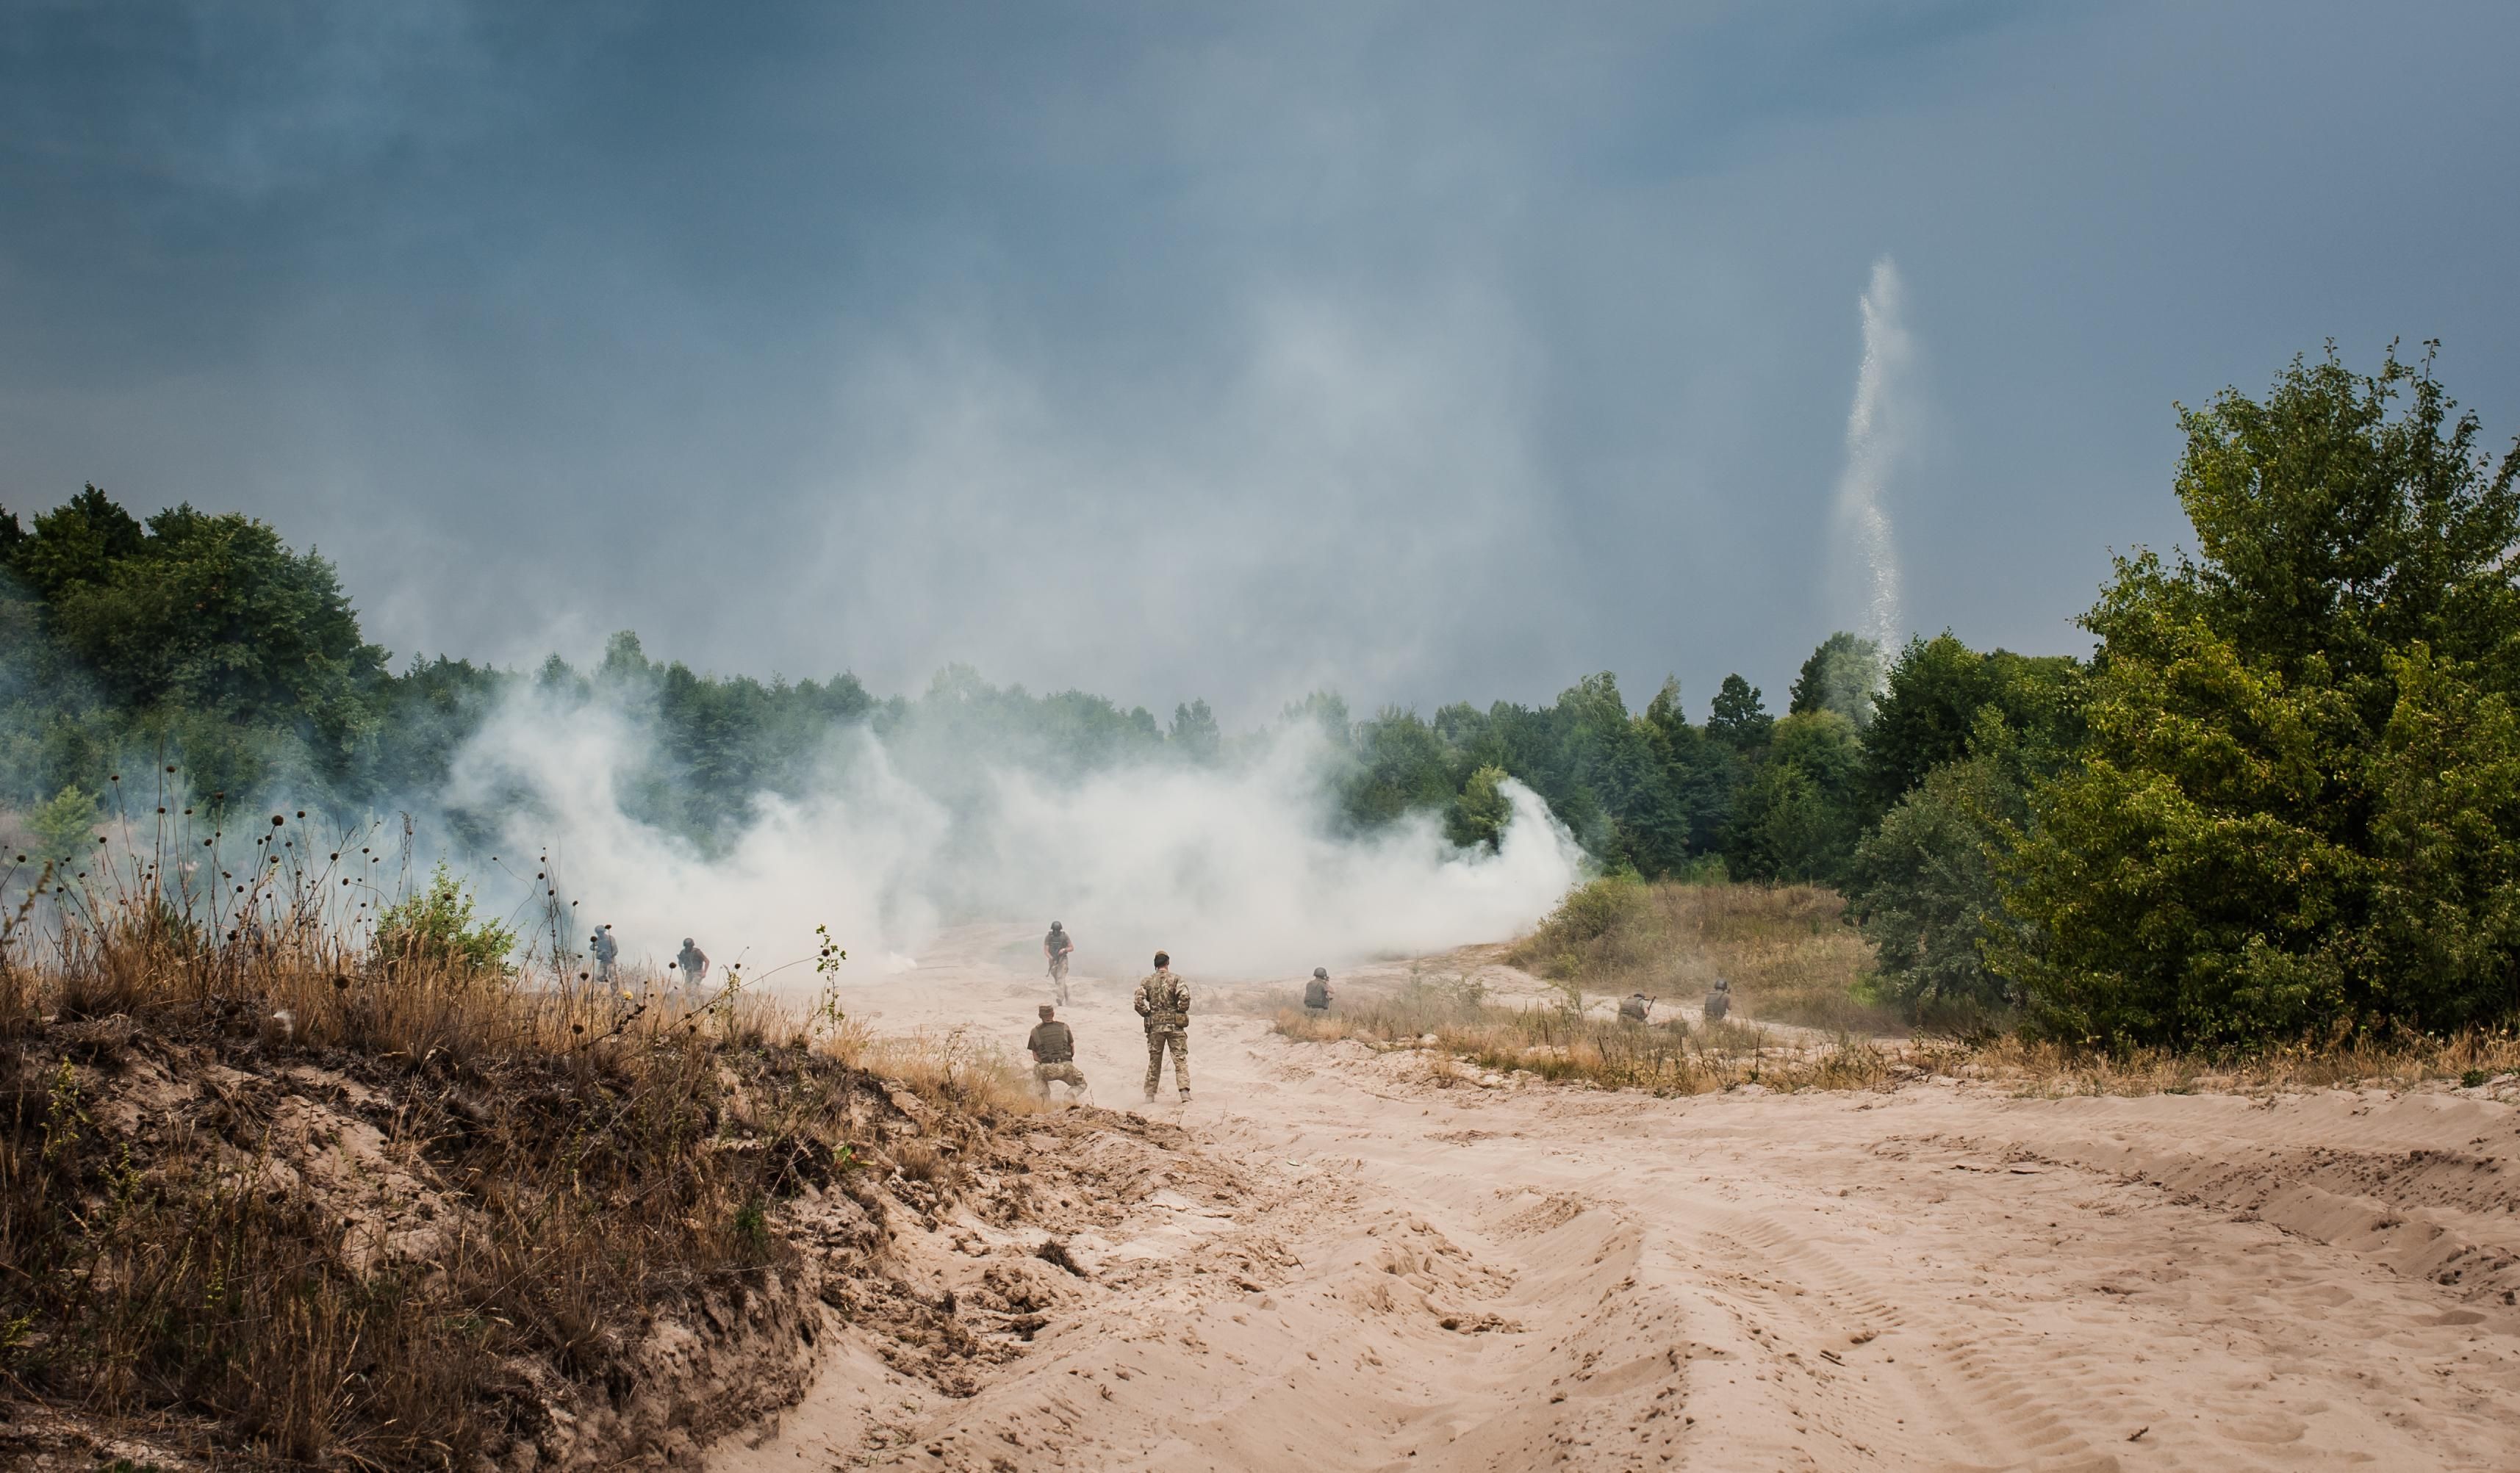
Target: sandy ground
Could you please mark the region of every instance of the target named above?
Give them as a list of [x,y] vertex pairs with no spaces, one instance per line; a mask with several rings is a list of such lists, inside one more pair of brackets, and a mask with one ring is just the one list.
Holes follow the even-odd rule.
[[[1421,1057],[1280,1040],[1256,1017],[1205,1011],[1192,1026],[1193,1102],[1138,1104],[1146,1050],[1121,979],[1082,977],[1071,1018],[1098,1103],[1182,1124],[1189,1143],[1140,1187],[1125,1228],[1072,1244],[1085,1271],[1024,1353],[956,1400],[894,1373],[843,1334],[814,1390],[777,1424],[711,1454],[714,1473],[847,1466],[993,1469],[2520,1469],[2520,1123],[2510,1105],[2458,1094],[2024,1099],[1971,1087],[1916,1082],[1893,1092],[1664,1099],[1560,1088],[1435,1084]],[[1017,1050],[1043,988],[1028,972],[1029,931],[958,935],[920,970],[863,989],[885,1028],[973,1024]],[[938,1285],[976,1282],[993,1256],[1031,1259],[1024,1237],[951,1222],[897,1246]]]

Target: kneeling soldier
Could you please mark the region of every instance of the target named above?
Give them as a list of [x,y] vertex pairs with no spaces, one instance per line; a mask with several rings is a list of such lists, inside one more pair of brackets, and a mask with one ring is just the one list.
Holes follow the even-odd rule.
[[1055,1081],[1066,1084],[1074,1094],[1081,1094],[1086,1088],[1086,1080],[1074,1063],[1074,1040],[1068,1025],[1056,1020],[1054,1005],[1045,1004],[1039,1007],[1040,1021],[1030,1033],[1026,1047],[1036,1060],[1033,1071],[1036,1092],[1045,1102],[1050,1096],[1050,1084]]

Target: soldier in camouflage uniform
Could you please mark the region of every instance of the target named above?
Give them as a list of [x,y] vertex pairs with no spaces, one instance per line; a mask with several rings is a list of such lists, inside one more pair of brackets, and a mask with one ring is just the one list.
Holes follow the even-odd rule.
[[1030,1033],[1026,1047],[1036,1060],[1033,1072],[1036,1092],[1045,1102],[1050,1096],[1050,1086],[1054,1081],[1066,1084],[1074,1094],[1081,1094],[1087,1088],[1086,1080],[1074,1063],[1074,1042],[1072,1032],[1066,1024],[1056,1020],[1054,1005],[1045,1004],[1039,1007],[1040,1021]]
[[1166,1049],[1170,1049],[1181,1099],[1186,1104],[1191,1094],[1187,1058],[1187,1028],[1192,1000],[1185,980],[1170,970],[1168,954],[1159,951],[1153,957],[1154,971],[1146,976],[1136,989],[1132,1004],[1145,1020],[1149,1055],[1144,1097],[1150,1101],[1155,1098]]
[[1646,1022],[1653,1000],[1641,992],[1631,995],[1620,1003],[1617,1013],[1621,1021]]

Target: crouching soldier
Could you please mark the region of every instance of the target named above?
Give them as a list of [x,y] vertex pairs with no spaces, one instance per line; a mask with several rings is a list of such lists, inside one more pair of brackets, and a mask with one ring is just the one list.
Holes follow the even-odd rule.
[[1332,1002],[1328,974],[1326,968],[1316,967],[1304,988],[1303,1003],[1307,1010],[1313,1012],[1327,1012]]
[[1071,1101],[1087,1088],[1086,1080],[1074,1063],[1074,1039],[1067,1024],[1056,1020],[1054,1005],[1045,1004],[1039,1007],[1040,1022],[1031,1030],[1026,1048],[1035,1059],[1033,1073],[1036,1093],[1046,1102],[1050,1097],[1050,1086],[1054,1081],[1067,1085],[1071,1092]]
[[1622,1021],[1630,1021],[1642,1024],[1647,1021],[1652,1000],[1641,992],[1632,994],[1620,1003],[1617,1014]]
[[1732,998],[1727,979],[1718,976],[1704,1003],[1703,1016],[1708,1023],[1722,1021],[1728,1018]]

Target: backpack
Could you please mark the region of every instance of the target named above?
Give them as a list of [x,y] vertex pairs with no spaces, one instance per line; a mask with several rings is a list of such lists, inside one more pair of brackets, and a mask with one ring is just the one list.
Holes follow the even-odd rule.
[[1328,989],[1327,983],[1318,978],[1307,981],[1304,991],[1304,1005],[1310,1008],[1327,1008],[1329,1004]]

